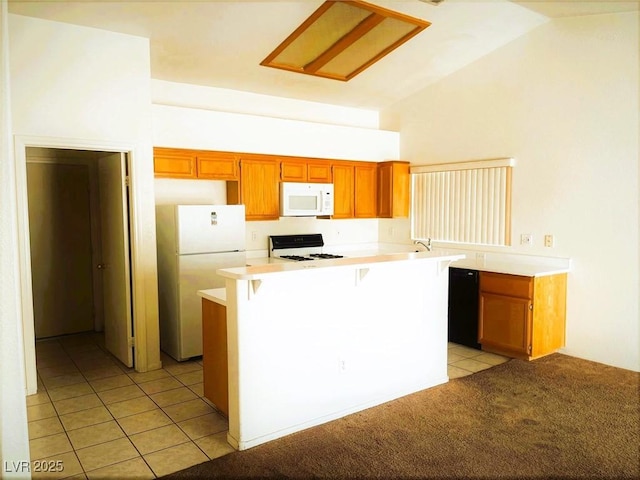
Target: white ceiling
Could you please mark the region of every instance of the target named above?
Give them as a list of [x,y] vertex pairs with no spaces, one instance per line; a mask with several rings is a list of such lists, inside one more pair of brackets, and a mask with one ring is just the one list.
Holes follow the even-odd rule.
[[583,15],[638,10],[638,2],[620,2],[616,0],[593,2],[578,0],[558,2],[548,0],[521,2],[502,0],[445,0],[439,7],[417,0],[367,0],[372,3],[429,21],[433,25],[348,82],[321,78],[259,66],[260,62],[319,6],[324,0],[256,1],[209,0],[131,1],[116,0],[108,2],[92,0],[60,1],[9,0],[9,12],[150,38],[152,78],[169,81],[237,90],[367,109],[378,110],[419,90],[555,17]]

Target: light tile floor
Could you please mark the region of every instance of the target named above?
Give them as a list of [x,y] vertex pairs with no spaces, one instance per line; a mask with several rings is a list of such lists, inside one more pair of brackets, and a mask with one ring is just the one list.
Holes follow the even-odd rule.
[[95,479],[156,478],[232,452],[233,448],[226,442],[228,423],[203,396],[202,360],[179,363],[163,354],[163,369],[140,374],[126,367],[105,351],[102,334],[84,334],[39,341],[36,345],[38,380],[38,393],[27,397],[31,460],[38,460],[61,461],[64,471],[34,474],[34,478],[80,478]]
[[506,362],[510,358],[495,354],[452,343],[448,343],[448,375],[450,379],[463,377],[492,367]]
[[[201,360],[178,363],[162,353],[163,369],[140,374],[123,365],[104,350],[104,335],[91,333],[38,341],[36,345],[38,380],[38,393],[27,397],[31,459],[52,461],[64,466],[61,472],[34,473],[34,478],[139,479],[153,479],[232,452],[233,448],[225,441],[229,423],[203,396]],[[448,374],[451,379],[471,374],[505,362],[508,358],[450,343],[448,347]]]

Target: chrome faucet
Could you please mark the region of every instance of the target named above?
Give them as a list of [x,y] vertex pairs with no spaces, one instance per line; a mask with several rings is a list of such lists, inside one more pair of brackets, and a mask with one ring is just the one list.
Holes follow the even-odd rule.
[[426,251],[432,251],[432,247],[431,238],[428,238],[425,244],[424,242],[418,240],[414,241],[414,244],[419,244],[423,246],[428,250]]

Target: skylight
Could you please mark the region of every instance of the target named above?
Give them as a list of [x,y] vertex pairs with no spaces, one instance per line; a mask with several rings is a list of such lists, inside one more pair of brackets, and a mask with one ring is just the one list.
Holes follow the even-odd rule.
[[349,1],[327,0],[266,58],[262,61],[261,65],[338,80],[348,81],[414,36],[429,26],[429,22],[376,6],[359,0]]

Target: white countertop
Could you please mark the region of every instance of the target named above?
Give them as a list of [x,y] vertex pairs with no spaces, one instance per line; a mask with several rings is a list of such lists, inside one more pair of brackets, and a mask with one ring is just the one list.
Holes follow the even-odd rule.
[[[438,256],[460,255],[464,257],[451,263],[450,267],[465,268],[490,272],[533,277],[567,273],[571,270],[571,260],[567,258],[546,257],[517,254],[509,254],[460,250],[456,249],[436,248],[429,254]],[[393,254],[413,254],[418,250],[422,253],[428,253],[422,247],[411,244],[364,244],[345,247],[333,246],[326,247],[327,252],[343,254],[350,260]],[[274,264],[284,264],[288,265],[298,263],[265,256],[259,257],[248,257],[246,263],[250,266],[262,266]],[[323,260],[323,262],[329,262],[334,260]],[[312,262],[300,262],[306,264]],[[265,250],[263,255],[268,254]]]
[[223,269],[216,271],[220,276],[240,280],[255,280],[263,278],[267,275],[299,271],[305,271],[311,269],[340,268],[367,268],[384,262],[415,261],[453,261],[465,258],[465,254],[443,254],[439,252],[406,252],[402,253],[377,254],[369,256],[357,256],[334,259],[325,259],[301,262],[269,262],[261,264],[253,263],[253,259],[248,262],[254,264],[252,266]]
[[534,277],[566,273],[570,271],[569,267],[531,263],[521,263],[514,261],[484,260],[484,261],[471,258],[467,258],[453,262],[450,267],[472,269],[482,271],[507,274]]
[[200,290],[197,292],[198,296],[199,296],[205,299],[221,305],[226,306],[226,288],[216,288],[214,289]]
[[277,258],[273,257],[268,257],[256,257],[246,258],[246,262],[247,266],[256,266],[272,264],[281,263],[290,263],[290,261]]

